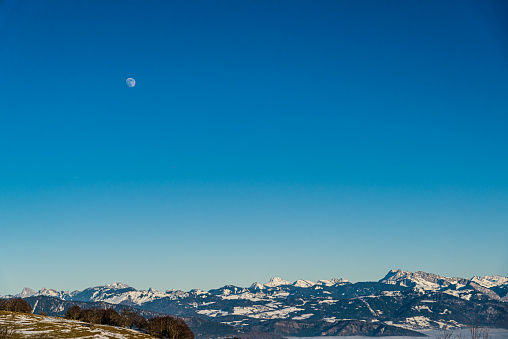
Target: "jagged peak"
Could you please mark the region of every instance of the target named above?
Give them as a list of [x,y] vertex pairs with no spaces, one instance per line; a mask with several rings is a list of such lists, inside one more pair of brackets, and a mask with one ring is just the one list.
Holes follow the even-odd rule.
[[[401,269],[393,269],[389,271],[383,278],[378,281],[382,282],[384,280],[389,280],[389,279],[398,275],[400,276],[400,275],[404,273]],[[406,271],[405,273],[407,273]]]
[[34,295],[38,293],[37,292],[27,287],[24,287],[21,293],[17,295],[18,297],[23,298],[29,297]]

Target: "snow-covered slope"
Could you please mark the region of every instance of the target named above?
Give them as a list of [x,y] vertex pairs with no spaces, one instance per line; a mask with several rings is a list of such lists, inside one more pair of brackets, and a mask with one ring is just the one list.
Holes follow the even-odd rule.
[[268,282],[263,285],[266,287],[275,287],[283,285],[290,285],[291,283],[279,277],[273,277]]
[[37,292],[25,286],[21,293],[20,293],[15,297],[24,298],[29,297],[37,294]]
[[476,276],[470,279],[445,277],[420,271],[412,272],[399,270],[390,270],[385,277],[378,282],[400,286],[409,287],[419,292],[430,291],[439,291],[467,300],[471,298],[484,298],[506,302],[508,299],[508,278],[497,275],[480,277]]
[[329,280],[321,280],[317,281],[318,286],[319,285],[332,286],[338,284],[342,284],[350,282],[346,279],[342,278],[333,278]]
[[508,278],[497,275],[493,276],[485,276],[483,277],[475,276],[470,280],[484,287],[489,288],[505,285],[508,285]]
[[293,286],[306,288],[307,287],[311,287],[315,285],[316,285],[316,283],[309,280],[305,280],[299,279],[292,284]]
[[261,290],[265,288],[265,286],[261,284],[257,283],[259,282],[254,282],[250,287],[250,289],[257,290]]
[[124,289],[129,288],[129,285],[118,282],[114,282],[113,284],[108,284],[104,285],[104,287],[112,289]]
[[128,339],[140,339],[144,338],[148,339],[153,338],[147,334],[137,331],[129,329],[103,325],[90,326],[89,324],[74,320],[66,319],[59,317],[51,317],[31,314],[15,313],[0,311],[0,327],[7,329],[11,329],[15,333],[11,336],[2,336],[2,338],[71,338],[105,338]]
[[421,271],[414,272],[404,271],[400,270],[392,270],[382,279],[379,282],[387,284],[391,284],[414,288],[420,290],[436,291],[443,288],[447,288],[453,285],[457,287],[465,286],[469,281],[468,279],[460,278],[455,278],[445,277]]

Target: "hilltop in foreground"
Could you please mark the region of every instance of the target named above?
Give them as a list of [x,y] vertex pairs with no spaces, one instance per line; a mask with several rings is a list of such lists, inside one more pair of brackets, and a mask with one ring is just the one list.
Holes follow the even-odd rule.
[[0,311],[0,330],[5,329],[12,330],[14,334],[24,338],[90,338],[94,337],[101,338],[134,339],[153,338],[147,334],[141,333],[137,331],[129,329],[103,325],[94,325],[93,328],[89,324],[77,321],[61,318],[21,313],[16,313],[4,311]]

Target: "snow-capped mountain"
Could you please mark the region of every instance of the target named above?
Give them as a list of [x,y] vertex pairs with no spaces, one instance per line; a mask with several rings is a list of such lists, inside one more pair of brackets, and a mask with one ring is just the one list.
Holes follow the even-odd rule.
[[109,288],[114,289],[126,289],[130,287],[126,284],[121,283],[117,282],[112,283],[114,284],[107,284],[103,286]]
[[37,294],[37,292],[27,287],[25,287],[20,294],[17,295],[17,297],[22,298],[24,298],[32,296]]
[[71,298],[72,294],[67,291],[58,291],[54,289],[43,288],[37,292],[36,295],[40,295],[44,296],[55,297],[61,299],[66,300]]
[[357,319],[370,322],[380,322],[415,329],[449,327],[459,326],[466,318],[463,314],[488,315],[489,322],[499,327],[508,326],[508,319],[503,318],[508,312],[508,278],[499,276],[475,277],[471,279],[442,277],[431,273],[392,270],[378,282],[367,282],[351,283],[344,279],[336,279],[313,281],[300,279],[292,283],[276,276],[264,284],[254,283],[249,287],[241,287],[229,285],[207,291],[193,290],[187,292],[176,290],[161,292],[152,289],[138,290],[125,284],[117,283],[88,288],[82,291],[60,292],[44,288],[37,292],[26,287],[18,296],[30,299],[47,296],[70,302],[102,302],[140,308],[150,311],[173,314],[186,317],[198,317],[216,321],[237,327],[252,330],[271,331],[269,324],[276,321],[297,322],[303,321],[307,324],[334,324],[345,319]]
[[403,271],[399,269],[389,271],[385,277],[379,281],[386,284],[392,284],[406,287],[410,287],[422,290],[436,291],[445,288],[449,288],[451,285],[459,288],[467,285],[469,279],[459,278],[450,278],[420,271],[414,272]]
[[273,277],[268,282],[263,285],[266,287],[275,287],[283,285],[288,285],[292,284],[290,282],[278,277]]
[[298,287],[303,287],[303,288],[307,287],[311,287],[317,284],[315,282],[308,280],[304,280],[300,279],[296,281],[291,285]]
[[250,289],[255,290],[260,290],[265,289],[265,286],[261,284],[257,283],[259,282],[254,282],[250,287]]
[[342,278],[333,278],[329,280],[320,280],[315,283],[319,285],[332,286],[338,284],[342,284],[350,282],[346,279]]
[[508,278],[497,275],[493,276],[485,276],[483,277],[475,276],[470,280],[486,288],[491,288],[500,286],[504,285],[508,285]]

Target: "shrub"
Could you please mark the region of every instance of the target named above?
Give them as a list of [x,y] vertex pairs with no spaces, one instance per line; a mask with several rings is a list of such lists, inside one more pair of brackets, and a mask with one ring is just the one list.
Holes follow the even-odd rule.
[[140,315],[135,311],[131,309],[125,308],[127,309],[122,309],[121,314],[121,326],[131,328],[135,327],[139,329],[146,329],[147,327],[147,321],[144,317]]
[[64,317],[69,319],[78,320],[80,319],[81,309],[78,305],[74,305],[74,306],[69,307],[66,312]]
[[28,313],[32,313],[32,308],[30,304],[24,300],[20,298],[13,298],[15,299],[1,300],[0,301],[0,310],[10,311],[11,312]]
[[109,308],[110,309],[102,310],[97,311],[100,315],[100,321],[99,319],[100,324],[108,325],[113,326],[120,326],[122,325],[122,321],[121,317],[119,313],[113,309]]
[[179,339],[194,339],[194,336],[192,332],[185,322],[181,319],[175,318],[169,316],[158,317],[154,317],[148,320],[148,333],[153,336],[160,338]]

